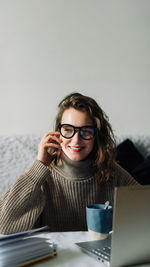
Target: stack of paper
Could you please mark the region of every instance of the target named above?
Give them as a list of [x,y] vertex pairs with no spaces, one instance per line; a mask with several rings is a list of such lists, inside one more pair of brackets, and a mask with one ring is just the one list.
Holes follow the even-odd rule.
[[38,228],[31,230],[8,235],[0,236],[0,267],[8,267],[25,266],[37,261],[39,261],[53,256],[56,255],[56,249],[55,244],[51,243],[50,240],[44,237],[36,236],[38,231],[44,230],[47,227],[41,227],[43,228]]

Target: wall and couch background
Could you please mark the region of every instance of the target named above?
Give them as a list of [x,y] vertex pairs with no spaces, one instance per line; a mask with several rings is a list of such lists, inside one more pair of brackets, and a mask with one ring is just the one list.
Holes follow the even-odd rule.
[[[122,142],[126,137],[130,137],[145,159],[150,155],[150,125],[149,121],[150,109],[150,70],[150,0],[36,0],[0,0],[0,153],[0,179],[1,185],[0,194],[7,190],[13,182],[33,161],[37,153],[37,145],[42,135],[46,132],[52,130],[59,101],[67,94],[77,91],[95,98],[107,114],[115,134]],[[129,160],[135,159],[133,153]]]

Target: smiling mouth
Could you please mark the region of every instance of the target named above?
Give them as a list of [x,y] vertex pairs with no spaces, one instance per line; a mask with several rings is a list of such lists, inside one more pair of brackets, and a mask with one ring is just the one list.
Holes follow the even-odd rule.
[[83,148],[84,147],[80,147],[70,146],[69,149],[70,147],[71,151],[76,152],[80,152]]

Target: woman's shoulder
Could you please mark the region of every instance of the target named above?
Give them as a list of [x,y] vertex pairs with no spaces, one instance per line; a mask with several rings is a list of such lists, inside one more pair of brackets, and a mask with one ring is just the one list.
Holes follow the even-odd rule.
[[135,179],[134,179],[130,173],[129,173],[116,162],[115,162],[113,166],[113,175],[112,173],[113,179],[115,179],[118,185],[131,185],[138,184]]
[[113,172],[116,174],[131,175],[120,165],[119,164],[116,160],[113,165]]

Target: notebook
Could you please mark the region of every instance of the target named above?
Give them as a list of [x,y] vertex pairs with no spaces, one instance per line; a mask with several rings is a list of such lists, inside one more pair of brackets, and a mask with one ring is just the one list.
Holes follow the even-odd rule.
[[[18,266],[18,267],[30,265],[37,262],[44,260],[48,258],[51,258],[56,255],[56,248],[55,244],[48,239],[48,238],[40,236],[40,232],[49,228],[45,226],[43,227],[30,230],[7,235],[1,235],[0,238],[0,267],[14,267]],[[37,235],[38,232],[38,237]]]
[[[150,186],[131,186],[121,187],[115,188],[114,197],[114,205],[113,226],[113,230],[110,238],[103,240],[90,241],[84,242],[80,242],[76,243],[83,251],[95,257],[102,262],[108,266],[114,267],[129,266],[150,266]],[[148,263],[148,265],[142,265]]]

